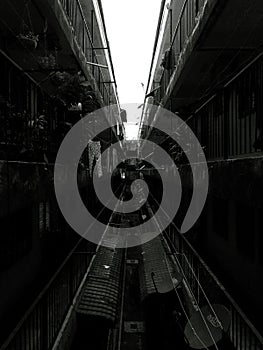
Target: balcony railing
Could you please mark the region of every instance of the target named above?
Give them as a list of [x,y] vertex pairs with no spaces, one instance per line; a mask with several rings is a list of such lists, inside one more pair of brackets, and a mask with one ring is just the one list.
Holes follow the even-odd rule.
[[92,258],[93,254],[87,242],[82,241],[75,248],[62,265],[56,274],[41,293],[7,340],[2,346],[0,350],[46,350],[51,349],[53,344],[64,321],[66,315],[73,301],[74,297],[87,270]]
[[[83,53],[87,59],[87,61],[91,61],[92,63],[99,64],[99,62],[94,49],[92,39],[88,25],[80,3],[78,0],[60,0],[61,5],[62,5],[70,23],[73,29],[76,40]],[[105,81],[105,79],[101,67],[94,65],[91,66],[92,73],[97,84],[100,92],[104,101],[105,105],[109,105],[111,102],[110,98],[114,91],[112,85]],[[87,53],[90,53],[90,57],[87,57]]]
[[165,236],[176,259],[183,272],[186,281],[194,299],[197,301],[199,306],[201,307],[207,304],[209,299],[210,304],[216,303],[223,304],[230,312],[231,325],[227,334],[227,338],[234,348],[240,350],[263,350],[263,338],[258,332],[238,306],[210,270],[194,249],[181,233],[180,235],[175,227],[170,225],[166,231]]
[[[179,18],[178,22],[175,28],[170,48],[173,52],[175,56],[175,60],[177,61],[187,44],[188,40],[192,33],[198,21],[200,14],[204,8],[207,0],[195,0],[197,1],[190,0],[186,0],[183,5]],[[165,94],[167,88],[169,84],[171,76],[176,68],[176,66],[171,69],[164,69],[163,73],[160,80],[160,84],[158,84],[162,87],[158,90],[155,103],[159,103]]]

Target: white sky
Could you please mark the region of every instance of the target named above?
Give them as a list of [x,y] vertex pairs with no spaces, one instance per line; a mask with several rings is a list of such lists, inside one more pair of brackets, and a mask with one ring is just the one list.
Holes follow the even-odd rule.
[[[107,31],[117,83],[119,96],[121,104],[130,103],[143,103],[145,91],[140,83],[144,83],[144,89],[146,89],[149,73],[156,30],[159,14],[161,4],[161,0],[102,0],[103,8]],[[134,134],[135,127],[127,124],[126,131],[128,137],[130,128]],[[128,117],[128,122],[136,122],[136,120],[132,119]]]

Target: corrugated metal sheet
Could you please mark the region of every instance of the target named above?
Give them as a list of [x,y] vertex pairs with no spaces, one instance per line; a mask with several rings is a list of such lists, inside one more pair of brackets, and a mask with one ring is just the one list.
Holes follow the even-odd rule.
[[140,265],[140,281],[141,295],[142,301],[149,295],[155,293],[166,293],[173,290],[173,289],[181,280],[182,276],[178,272],[168,256],[166,255],[161,238],[159,236],[156,238],[146,243],[141,247],[142,251],[142,261]]
[[120,282],[122,255],[122,250],[120,249],[116,250],[102,247],[98,250],[89,274],[83,288],[81,298],[77,306],[77,312],[89,316],[101,317],[111,322],[115,321],[116,316],[118,309]]

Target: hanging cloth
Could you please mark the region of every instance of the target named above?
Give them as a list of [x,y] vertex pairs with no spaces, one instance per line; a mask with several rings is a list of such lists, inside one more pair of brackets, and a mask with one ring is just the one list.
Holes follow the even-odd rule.
[[101,161],[101,146],[99,141],[90,141],[88,142],[89,160],[89,170],[90,176],[92,176],[93,168],[93,164],[94,160],[95,160],[97,164],[97,168],[98,174],[97,172],[98,177],[101,177],[103,175]]

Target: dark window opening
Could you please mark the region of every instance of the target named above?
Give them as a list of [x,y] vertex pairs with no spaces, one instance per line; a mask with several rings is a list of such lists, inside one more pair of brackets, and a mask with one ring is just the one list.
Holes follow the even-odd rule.
[[255,236],[255,221],[254,208],[244,205],[238,205],[237,207],[236,226],[237,230],[236,234],[237,240],[237,247],[240,253],[242,253],[246,257],[253,260],[255,254],[254,250]]
[[221,198],[215,197],[213,199],[213,231],[219,236],[225,239],[225,241],[228,237],[228,204],[227,200]]
[[0,270],[4,270],[8,268],[14,264],[20,259],[24,256],[29,253],[32,247],[32,211],[30,207],[28,207],[12,213],[5,217],[0,220],[0,225],[1,229],[0,234]]

